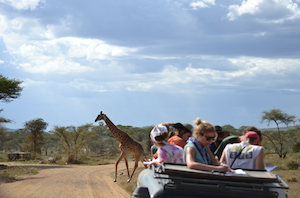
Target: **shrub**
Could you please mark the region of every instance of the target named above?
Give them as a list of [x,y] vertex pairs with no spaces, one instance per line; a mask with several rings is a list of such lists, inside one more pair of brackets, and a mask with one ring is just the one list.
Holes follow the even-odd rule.
[[293,170],[298,170],[299,165],[300,166],[299,162],[298,162],[294,160],[289,160],[286,165],[287,165],[288,169]]
[[59,154],[56,154],[54,157],[55,160],[58,161],[56,160],[61,160],[62,158],[63,157]]
[[292,152],[295,153],[296,153],[300,152],[300,142],[296,143],[296,144],[292,146]]
[[287,178],[287,182],[297,182],[297,178],[295,177],[290,177],[292,178]]

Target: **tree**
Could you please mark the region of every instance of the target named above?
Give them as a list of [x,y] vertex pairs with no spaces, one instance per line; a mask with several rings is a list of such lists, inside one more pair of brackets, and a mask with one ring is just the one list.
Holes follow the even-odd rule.
[[[0,74],[0,101],[7,102],[11,102],[13,98],[14,99],[18,98],[21,94],[20,93],[23,89],[24,88],[19,85],[23,82],[15,79],[9,79]],[[0,124],[3,123],[7,123],[11,122],[11,120],[1,117],[0,118]],[[2,109],[0,109],[0,112],[4,110]]]
[[6,133],[5,134],[5,130],[4,126],[2,126],[1,122],[0,125],[0,134],[1,148],[2,150],[4,148],[7,140],[8,139]]
[[4,102],[11,102],[13,98],[14,99],[18,98],[21,94],[20,93],[23,89],[24,88],[19,85],[23,82],[15,79],[9,79],[0,74],[0,100],[4,100]]
[[280,158],[285,158],[288,151],[287,146],[287,142],[288,142],[287,138],[286,133],[281,131],[279,126],[280,124],[284,124],[288,127],[289,123],[295,123],[296,116],[292,115],[288,115],[288,114],[279,109],[270,109],[272,110],[262,112],[261,123],[265,122],[263,121],[267,121],[267,123],[268,127],[273,121],[276,125],[277,127],[277,132],[274,132],[264,133],[264,137],[265,135],[271,143],[272,146],[276,154],[277,153],[278,154]]
[[5,148],[9,151],[23,151],[23,149],[24,141],[29,134],[28,132],[23,129],[18,129],[18,130],[10,132],[7,132],[6,135],[7,139],[5,144]]
[[42,147],[42,149],[45,153],[45,154],[47,157],[50,150],[50,154],[54,152],[55,148],[59,148],[60,142],[61,142],[60,138],[59,138],[55,135],[51,133],[47,132],[46,131],[43,135],[44,139],[44,143]]
[[229,131],[231,134],[236,135],[238,134],[236,133],[238,133],[236,128],[231,125],[227,124],[227,125],[222,126],[222,131]]
[[29,134],[26,139],[25,139],[23,148],[28,151],[33,153],[33,158],[37,157],[36,156],[36,154],[41,154],[41,149],[44,143],[44,139],[43,134],[48,125],[42,118],[39,118],[28,121],[24,125],[25,130],[29,132]]
[[87,142],[86,139],[88,136],[92,135],[93,131],[91,130],[92,126],[92,124],[88,124],[77,127],[73,126],[61,127],[55,126],[53,131],[50,132],[58,136],[62,141],[62,146],[63,150],[67,153],[67,162],[72,163],[78,163],[79,161],[79,154],[83,149]]
[[106,142],[107,138],[109,137],[108,134],[111,134],[107,126],[102,122],[98,122],[98,126],[93,126],[91,127],[91,131],[93,131],[90,136],[87,137],[87,142],[86,149],[89,151],[99,154],[104,154],[105,151],[107,151]]
[[[23,82],[18,80],[13,79],[9,79],[0,74],[0,101],[7,102],[11,102],[13,98],[14,99],[18,98],[20,96],[20,92],[21,92],[23,88],[19,85]],[[6,139],[5,130],[3,123],[8,123],[12,121],[13,120],[7,119],[5,118],[0,116],[0,139],[3,145],[4,144],[5,144]],[[4,110],[2,109],[0,109],[0,112]]]
[[[300,124],[297,125],[294,127],[298,130],[300,130]],[[298,122],[300,123],[300,119],[298,119]]]
[[244,126],[240,126],[237,130],[239,133],[239,135],[242,135],[243,131],[249,126],[242,125]]

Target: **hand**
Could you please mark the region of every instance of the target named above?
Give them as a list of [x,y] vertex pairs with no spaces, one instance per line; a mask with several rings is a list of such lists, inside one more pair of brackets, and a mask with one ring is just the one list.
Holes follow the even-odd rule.
[[219,166],[220,170],[221,171],[226,173],[227,172],[236,172],[232,169],[226,164],[221,163],[221,166]]
[[148,165],[151,170],[152,165],[154,165],[156,167],[161,164],[156,160],[153,160],[149,162]]
[[167,122],[166,124],[170,126],[174,126],[174,123],[172,122]]

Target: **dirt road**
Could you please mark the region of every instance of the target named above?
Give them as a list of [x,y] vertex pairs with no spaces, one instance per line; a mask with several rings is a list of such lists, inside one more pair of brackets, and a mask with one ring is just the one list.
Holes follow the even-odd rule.
[[[26,177],[22,180],[17,182],[1,184],[0,187],[0,198],[130,198],[131,196],[116,183],[114,183],[110,175],[114,170],[114,164],[109,165],[93,166],[65,165],[62,166],[58,165],[49,165],[19,165],[22,166],[28,166],[37,168],[39,170],[39,174]],[[126,169],[124,163],[119,163],[118,170]],[[133,163],[130,163],[129,167],[133,167]],[[142,166],[141,162],[138,166]]]

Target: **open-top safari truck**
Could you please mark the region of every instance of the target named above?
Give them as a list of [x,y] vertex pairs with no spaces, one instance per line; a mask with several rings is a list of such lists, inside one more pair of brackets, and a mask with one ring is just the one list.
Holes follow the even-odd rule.
[[186,165],[164,163],[164,164],[156,168],[153,165],[152,169],[145,169],[138,175],[137,187],[131,197],[138,198],[174,198],[203,197],[208,198],[212,197],[227,198],[248,198],[252,197],[261,198],[286,198],[287,196],[285,192],[289,187],[279,176],[266,170],[242,170],[243,174],[235,174],[229,173],[201,171],[189,169]]

